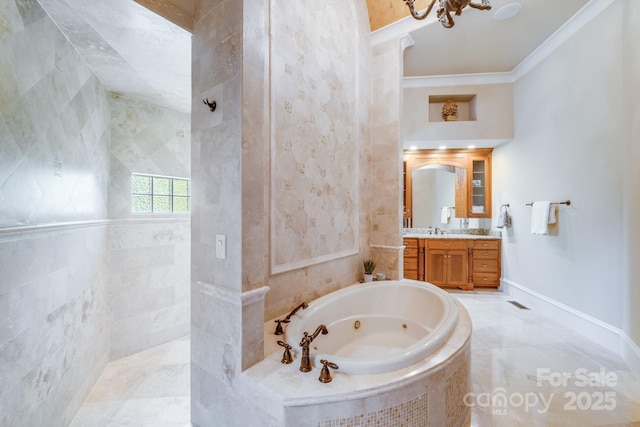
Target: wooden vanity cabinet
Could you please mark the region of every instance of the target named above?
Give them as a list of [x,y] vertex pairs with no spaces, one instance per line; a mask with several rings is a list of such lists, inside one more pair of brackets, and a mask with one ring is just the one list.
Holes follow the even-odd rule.
[[491,218],[491,155],[486,154],[471,154],[468,156],[467,175],[466,202],[466,212],[464,217],[469,218]]
[[404,278],[429,282],[437,286],[445,288],[459,288],[463,290],[472,290],[476,287],[491,287],[496,288],[500,285],[501,269],[501,239],[410,238],[406,236],[403,240],[404,248]]
[[403,257],[404,259],[404,278],[423,281],[425,280],[424,271],[425,239],[411,238],[404,238],[403,243],[405,248]]
[[472,265],[472,271],[473,285],[477,287],[498,287],[500,284],[501,269],[500,240],[473,240]]
[[465,289],[473,289],[473,283],[470,284],[468,270],[468,244],[469,240],[461,239],[427,239],[426,262],[426,281],[441,287],[451,287]]

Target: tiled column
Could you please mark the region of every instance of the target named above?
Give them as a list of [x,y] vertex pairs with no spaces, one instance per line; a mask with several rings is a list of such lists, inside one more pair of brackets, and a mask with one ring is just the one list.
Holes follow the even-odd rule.
[[[262,151],[264,141],[263,94],[253,73],[264,74],[262,69],[253,65],[265,62],[257,56],[263,48],[248,48],[260,44],[255,38],[264,37],[265,24],[252,23],[252,34],[244,34],[244,11],[251,11],[251,19],[266,20],[266,13],[259,13],[267,6],[256,0],[197,1],[195,31],[193,44],[192,171],[192,409],[192,423],[197,426],[224,425],[238,425],[243,420],[260,419],[259,409],[249,406],[236,390],[238,376],[242,370],[263,358],[264,295],[269,288],[263,287],[263,268],[254,253],[261,253],[266,238],[258,232],[251,234],[251,229],[265,219],[262,187],[264,180],[265,157]],[[216,238],[222,234],[226,239],[226,249],[223,259],[216,252]],[[217,109],[213,113],[201,101],[206,98],[217,101]],[[252,43],[244,43],[247,37],[253,38]]]
[[402,256],[402,145],[400,126],[400,115],[402,95],[402,78],[403,62],[402,45],[398,39],[393,39],[373,47],[372,84],[372,156],[372,257],[377,263],[376,271],[384,273],[390,278],[397,279],[403,274],[401,266]]
[[[365,0],[337,1],[308,6],[297,3],[290,16],[282,13],[283,2],[263,0],[196,1],[193,47],[192,174],[192,417],[193,425],[269,425],[272,420],[259,403],[253,404],[240,393],[241,373],[263,358],[265,311],[269,319],[291,310],[296,305],[358,281],[362,273],[362,262],[369,249],[370,169],[369,154],[370,52]],[[277,146],[277,131],[293,128],[302,164],[322,149],[323,137],[332,132],[339,134],[331,149],[325,149],[325,161],[309,160],[307,179],[324,178],[336,187],[306,185],[297,189],[283,202],[271,197],[288,172],[306,170],[273,160],[286,148]],[[288,206],[303,212],[320,193],[331,196],[324,218],[334,217],[345,233],[320,233],[313,216],[302,222],[294,237],[276,226],[286,215]],[[285,42],[293,20],[297,26],[295,35],[306,33],[298,42],[307,47],[329,43],[321,56],[315,49],[297,51]],[[225,260],[216,256],[216,236],[225,235],[227,248]],[[277,248],[293,248],[299,259],[277,258]],[[214,113],[201,101],[206,98],[218,104]],[[276,64],[285,64],[295,78],[289,78]],[[301,85],[289,99],[285,97],[296,83]],[[354,185],[340,192],[343,181]],[[270,290],[266,308],[264,299],[267,285]],[[307,13],[307,19],[300,22],[301,13]],[[296,176],[297,181],[315,185]],[[301,88],[309,88],[307,96]],[[325,252],[315,250],[326,246]]]

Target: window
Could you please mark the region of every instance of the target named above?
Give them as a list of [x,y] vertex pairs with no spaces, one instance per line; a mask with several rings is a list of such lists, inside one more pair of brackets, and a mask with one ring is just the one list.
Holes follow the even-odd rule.
[[176,178],[150,175],[136,174],[132,174],[132,212],[137,213],[188,213],[190,205],[190,180],[182,178]]

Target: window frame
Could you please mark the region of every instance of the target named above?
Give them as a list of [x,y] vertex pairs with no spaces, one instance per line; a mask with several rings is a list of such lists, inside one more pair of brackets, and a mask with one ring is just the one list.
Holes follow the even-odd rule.
[[[131,172],[131,213],[135,215],[187,215],[191,213],[191,179],[189,178],[163,175]],[[149,188],[149,192],[134,192],[134,183],[135,177],[145,177],[150,179]],[[145,196],[149,198],[149,204],[150,210],[144,211],[135,211],[134,196]],[[168,193],[159,193],[154,192],[154,178],[161,179],[169,179],[169,189]],[[154,210],[154,200],[158,197],[168,197],[169,201],[169,210]],[[175,181],[183,181],[187,184],[186,195],[175,195]],[[187,204],[186,211],[175,211],[175,199],[185,199]]]

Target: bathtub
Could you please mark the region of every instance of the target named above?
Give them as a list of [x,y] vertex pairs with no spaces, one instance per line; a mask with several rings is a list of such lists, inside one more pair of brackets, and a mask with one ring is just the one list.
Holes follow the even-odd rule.
[[325,359],[338,365],[338,372],[349,374],[379,374],[404,368],[425,359],[441,347],[455,328],[458,315],[457,306],[454,299],[443,290],[425,282],[401,281],[384,281],[350,286],[319,298],[311,302],[308,308],[295,314],[286,328],[286,341],[300,354],[299,342],[305,331],[311,334],[323,323],[328,329],[328,335],[318,335],[309,347],[315,368],[321,366],[320,360]]

